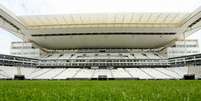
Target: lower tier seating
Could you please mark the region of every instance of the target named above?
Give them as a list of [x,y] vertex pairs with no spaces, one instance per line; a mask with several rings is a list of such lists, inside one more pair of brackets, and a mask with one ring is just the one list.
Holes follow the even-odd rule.
[[76,68],[36,68],[14,67],[4,66],[0,66],[0,79],[14,79],[14,75],[19,74],[19,73],[26,76],[24,77],[27,79],[49,79],[47,80],[54,79],[77,79],[75,78],[82,79],[82,78],[85,79],[97,78],[101,75],[103,75],[107,77],[108,78],[127,78],[150,79],[182,79],[184,75],[188,73],[188,68],[186,67],[178,67],[158,68],[127,68],[107,69],[96,69]]

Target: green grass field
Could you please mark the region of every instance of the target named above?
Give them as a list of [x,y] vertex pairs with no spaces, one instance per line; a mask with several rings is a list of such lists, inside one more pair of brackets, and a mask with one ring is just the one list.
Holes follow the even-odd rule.
[[0,80],[0,101],[201,101],[201,81],[193,81],[171,80],[158,80],[154,81],[150,80],[141,80],[133,81],[131,80],[107,81],[53,81],[37,80],[39,81],[12,81]]

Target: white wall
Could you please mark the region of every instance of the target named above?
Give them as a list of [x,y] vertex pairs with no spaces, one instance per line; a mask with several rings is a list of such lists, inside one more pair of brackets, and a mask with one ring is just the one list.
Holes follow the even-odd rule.
[[196,32],[191,35],[192,36],[187,37],[187,39],[194,39],[198,40],[200,52],[201,54],[201,30],[200,30]]

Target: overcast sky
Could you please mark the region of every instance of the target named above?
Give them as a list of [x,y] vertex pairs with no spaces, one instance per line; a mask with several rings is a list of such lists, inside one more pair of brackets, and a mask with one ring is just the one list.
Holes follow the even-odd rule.
[[[15,13],[17,15],[36,15],[57,14],[63,14],[82,13],[104,13],[125,12],[185,12],[191,12],[198,8],[201,4],[201,0],[0,0],[0,4],[4,6],[8,9]],[[0,54],[9,54],[10,44],[13,41],[20,41],[20,39],[19,39],[10,33],[2,29],[0,29]],[[191,39],[198,39],[201,46],[201,31],[198,31],[188,38]]]

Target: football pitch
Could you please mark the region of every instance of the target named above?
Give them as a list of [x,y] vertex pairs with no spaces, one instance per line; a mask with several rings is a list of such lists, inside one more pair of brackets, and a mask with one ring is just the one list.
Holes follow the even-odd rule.
[[26,81],[4,80],[0,80],[0,101],[201,101],[201,81],[197,80],[192,81],[176,80],[124,80],[102,81],[81,81],[77,80],[67,81],[57,81],[51,80],[53,81],[40,80]]

